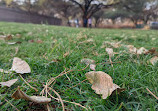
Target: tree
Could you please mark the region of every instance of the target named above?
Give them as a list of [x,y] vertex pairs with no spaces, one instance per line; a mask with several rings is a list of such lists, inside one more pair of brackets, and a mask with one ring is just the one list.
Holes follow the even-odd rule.
[[97,27],[99,23],[103,20],[104,10],[101,10],[97,12],[93,15],[93,17],[95,20],[95,27]]
[[79,13],[78,7],[74,6],[71,2],[68,2],[60,0],[57,2],[52,3],[52,6],[54,10],[54,13],[56,13],[60,15],[62,19],[63,18],[65,22],[65,18],[66,20],[68,25],[70,26],[70,21],[69,23],[70,19],[69,21],[70,16],[73,17],[75,17],[77,13]]
[[[90,17],[91,17],[97,12],[103,8],[107,8],[112,7],[119,4],[120,2],[117,0],[68,0],[75,4],[82,10],[82,14],[83,26],[86,27],[87,27],[87,22]],[[116,1],[111,3],[110,3],[111,1]]]
[[157,10],[157,4],[158,3],[154,2],[158,0],[126,0],[123,2],[124,3],[120,5],[118,9],[125,10],[127,13],[128,11],[127,16],[127,17],[131,19],[131,20],[135,25],[136,26],[138,25],[138,21],[143,21],[145,25],[146,23],[147,25],[147,23],[151,18],[155,16],[155,10]]

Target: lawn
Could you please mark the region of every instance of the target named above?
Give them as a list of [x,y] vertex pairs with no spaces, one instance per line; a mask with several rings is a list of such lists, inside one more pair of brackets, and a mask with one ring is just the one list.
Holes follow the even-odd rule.
[[[32,86],[38,89],[38,92],[29,87],[20,77],[18,74],[14,73],[5,74],[0,72],[0,81],[6,81],[18,78],[17,82],[9,88],[0,86],[0,111],[12,111],[16,109],[9,104],[10,103],[18,109],[22,111],[43,111],[47,108],[42,104],[38,105],[22,99],[18,100],[14,100],[11,96],[19,85],[20,89],[30,96],[35,95],[40,95],[40,93],[50,78],[57,76],[62,72],[72,70],[74,70],[56,79],[56,83],[50,86],[60,95],[63,100],[79,103],[90,110],[97,111],[113,111],[115,110],[126,111],[130,110],[135,111],[139,110],[143,111],[148,110],[154,111],[158,110],[158,100],[151,95],[146,89],[147,88],[151,90],[154,94],[158,96],[158,64],[153,65],[148,62],[154,55],[149,54],[147,55],[137,55],[128,53],[124,47],[114,48],[113,49],[117,54],[111,59],[114,62],[113,67],[108,63],[109,57],[102,45],[104,41],[115,42],[121,41],[121,44],[133,45],[137,48],[144,47],[148,49],[155,47],[158,51],[158,31],[154,30],[118,29],[95,29],[73,28],[57,26],[25,24],[13,23],[8,23],[0,22],[0,35],[6,35],[11,34],[13,38],[12,40],[0,40],[0,69],[10,70],[12,63],[13,57],[18,57],[26,61],[29,65],[31,69],[31,73],[22,75],[27,82]],[[96,94],[91,88],[92,85],[87,81],[81,82],[86,79],[85,74],[91,70],[89,67],[85,69],[86,65],[81,63],[82,58],[87,58],[95,60],[97,65],[96,67],[96,71],[102,71],[107,73],[113,78],[113,82],[126,90],[118,95],[111,96],[106,99],[102,99],[100,95]],[[49,105],[52,110],[61,111],[62,109],[61,103],[53,99]],[[64,103],[66,111],[71,110],[79,111],[84,109],[69,103]],[[21,42],[21,44],[15,44],[11,45],[7,42]],[[53,96],[57,97],[54,93],[50,91]],[[6,102],[7,99],[10,102]]]

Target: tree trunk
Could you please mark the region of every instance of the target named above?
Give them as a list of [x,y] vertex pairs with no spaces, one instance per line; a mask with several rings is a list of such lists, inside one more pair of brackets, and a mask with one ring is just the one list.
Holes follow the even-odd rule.
[[99,18],[95,18],[95,27],[97,27],[99,22]]
[[131,19],[134,24],[136,28],[138,24],[137,25],[138,20],[136,19],[131,18]]
[[87,17],[83,17],[83,27],[87,27],[88,25],[88,18]]

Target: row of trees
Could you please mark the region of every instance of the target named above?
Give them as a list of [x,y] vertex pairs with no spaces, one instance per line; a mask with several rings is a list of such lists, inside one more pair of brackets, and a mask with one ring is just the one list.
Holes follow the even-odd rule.
[[87,20],[92,17],[95,19],[95,27],[102,20],[107,18],[112,20],[114,24],[117,18],[125,19],[126,18],[130,19],[136,26],[138,23],[138,21],[143,21],[146,25],[149,20],[153,19],[157,19],[158,13],[158,1],[156,0],[24,0],[23,2],[20,0],[1,0],[1,3],[5,3],[8,6],[19,8],[20,8],[30,13],[39,13],[43,15],[55,16],[53,15],[55,15],[61,18],[65,21],[69,21],[70,17],[74,18],[78,17],[82,18],[84,28],[85,27],[87,27]]

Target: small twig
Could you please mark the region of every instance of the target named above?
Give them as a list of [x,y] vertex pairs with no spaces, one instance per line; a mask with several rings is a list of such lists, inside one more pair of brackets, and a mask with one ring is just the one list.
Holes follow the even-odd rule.
[[50,108],[49,104],[47,102],[46,106],[48,111],[51,111]]
[[78,71],[82,71],[86,69],[90,64],[89,63],[86,67],[80,70],[76,70]]
[[[64,100],[62,101],[65,102],[69,103],[74,104],[83,108],[87,110],[88,111],[88,109],[80,104],[78,103],[68,101]],[[52,97],[51,98],[55,99],[55,100],[59,101],[59,99],[54,97],[48,92],[48,95]]]
[[[50,108],[49,104],[47,102],[46,106],[48,111],[51,111]],[[46,99],[47,97],[48,91],[47,82],[46,83]]]
[[147,91],[158,100],[158,97],[154,94],[147,88],[146,89]]
[[[70,70],[66,72],[65,71],[61,72],[58,76],[54,77],[52,77],[49,81],[47,85],[48,85],[48,87],[58,78],[68,73],[75,71],[76,70]],[[47,88],[45,86],[42,91],[41,90],[40,95],[43,94],[44,94],[44,90]],[[76,71],[82,71],[86,69],[89,65],[89,63],[84,69],[78,70]]]
[[33,89],[37,92],[39,91],[34,87],[29,84],[22,76],[20,73],[19,75],[28,86]]
[[86,79],[77,84],[61,92],[64,92],[77,86],[86,81],[88,79]]
[[47,91],[48,88],[47,83],[46,81],[46,99],[47,97],[48,89]]
[[[8,103],[14,108],[18,111],[21,111],[15,107],[15,106],[6,99],[4,97],[4,100]],[[1,95],[0,94],[0,96],[1,96]]]
[[58,93],[53,89],[49,87],[49,89],[51,89],[58,97],[62,105],[63,111],[65,111],[65,109],[63,101]]
[[65,74],[68,80],[71,81],[67,74]]
[[110,56],[109,55],[109,60],[111,64],[111,65],[113,69],[113,63]]

